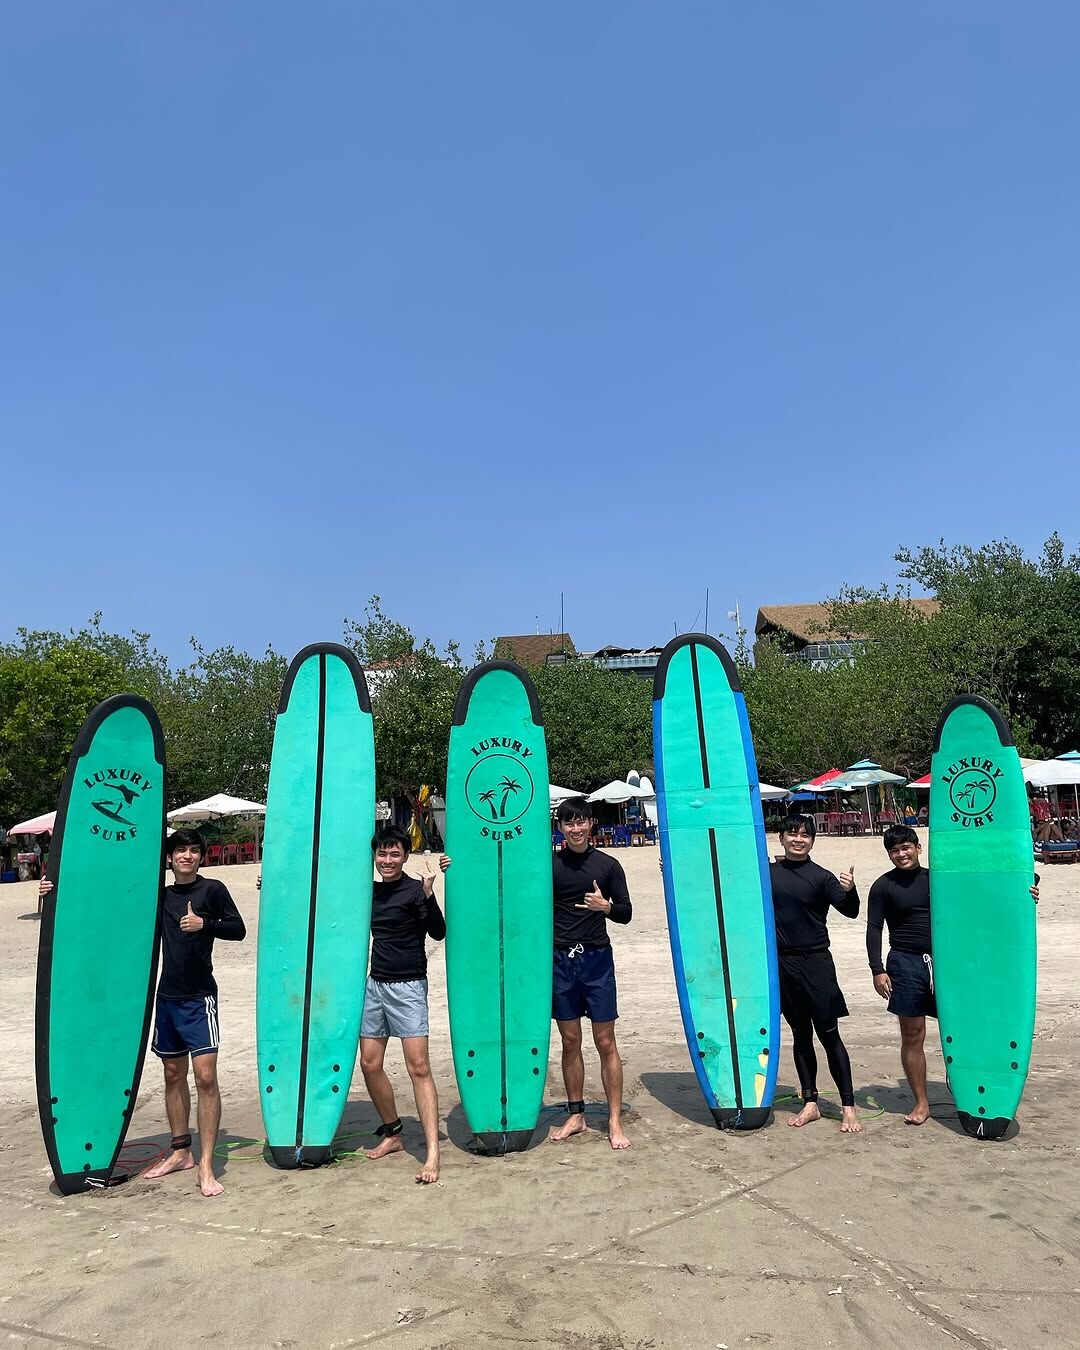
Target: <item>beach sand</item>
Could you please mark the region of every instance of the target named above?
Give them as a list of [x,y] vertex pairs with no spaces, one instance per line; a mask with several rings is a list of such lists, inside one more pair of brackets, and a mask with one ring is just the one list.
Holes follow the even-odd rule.
[[[457,1098],[449,1049],[442,948],[431,951],[432,1055],[445,1133],[442,1182],[427,1189],[413,1183],[422,1141],[397,1045],[387,1053],[409,1151],[378,1163],[355,1158],[315,1171],[280,1173],[259,1159],[257,1144],[221,1166],[225,1195],[202,1200],[190,1172],[64,1199],[53,1193],[35,1107],[33,1021],[37,935],[35,885],[0,887],[0,1186],[5,1216],[0,1264],[0,1333],[11,1345],[116,1347],[241,1346],[561,1347],[565,1350],[639,1350],[657,1346],[1004,1347],[1022,1350],[1080,1345],[1079,1139],[1076,1133],[1080,868],[1043,868],[1040,911],[1039,1012],[1031,1072],[1015,1138],[980,1144],[961,1133],[947,1094],[936,1026],[928,1038],[934,1120],[920,1129],[903,1124],[910,1100],[900,1072],[896,1024],[874,992],[864,956],[864,920],[832,919],[834,954],[852,1014],[843,1025],[861,1104],[874,1099],[862,1137],[841,1136],[836,1119],[790,1130],[791,1100],[781,1100],[771,1127],[742,1137],[715,1130],[690,1069],[673,986],[656,849],[619,850],[636,905],[633,925],[614,931],[631,1151],[612,1152],[597,1108],[594,1133],[556,1146],[544,1137],[561,1112],[546,1109],[532,1149],[499,1160],[474,1157]],[[256,868],[243,866],[213,871],[229,885],[250,927],[246,943],[217,946],[222,1036],[223,1141],[261,1140],[255,1049]],[[834,871],[853,861],[862,896],[887,863],[880,839],[819,840],[814,857]],[[160,1070],[149,1055],[128,1144],[168,1142]],[[365,1133],[377,1123],[357,1068],[342,1128]],[[794,1079],[785,1027],[779,1096],[793,1092]],[[554,1043],[545,1100],[564,1099]],[[588,1053],[586,1096],[601,1101],[595,1053]],[[94,936],[107,950],[108,914]]]

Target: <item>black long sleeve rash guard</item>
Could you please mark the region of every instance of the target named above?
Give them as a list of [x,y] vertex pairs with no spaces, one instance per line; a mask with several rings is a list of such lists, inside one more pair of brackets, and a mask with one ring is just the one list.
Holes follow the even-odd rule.
[[875,976],[884,973],[882,958],[883,925],[888,925],[890,948],[922,955],[931,953],[930,885],[928,870],[921,867],[908,870],[895,868],[875,880],[869,892],[866,943],[867,954],[871,971]]
[[830,945],[827,922],[830,906],[847,917],[857,917],[861,906],[857,888],[845,891],[836,876],[809,859],[797,862],[785,860],[771,863],[770,868],[778,948],[782,951],[812,951],[827,950]]
[[446,934],[445,919],[435,897],[425,895],[422,881],[403,874],[397,881],[374,883],[371,926],[372,942],[370,969],[371,978],[383,984],[424,979],[427,975],[426,936],[442,941]]
[[[157,996],[169,1000],[181,1000],[217,994],[217,987],[213,972],[212,953],[214,940],[239,941],[246,937],[246,927],[227,888],[220,881],[198,875],[191,883],[165,886],[162,913],[162,970]],[[193,913],[204,919],[203,927],[196,932],[183,932],[179,923],[187,912],[189,902]]]
[[[584,853],[576,853],[567,847],[553,855],[554,943],[556,949],[570,948],[579,943],[585,948],[601,948],[611,945],[607,930],[607,920],[627,925],[632,919],[632,907],[624,872],[618,861],[590,846]],[[574,908],[584,902],[585,895],[593,890],[594,882],[599,884],[600,893],[613,904],[609,915],[596,911]]]

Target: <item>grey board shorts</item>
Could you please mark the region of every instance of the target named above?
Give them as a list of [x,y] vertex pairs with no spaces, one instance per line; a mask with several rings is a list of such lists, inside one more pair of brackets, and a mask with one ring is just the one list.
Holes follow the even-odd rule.
[[408,1037],[429,1036],[427,999],[428,993],[428,979],[394,982],[381,982],[368,977],[367,981],[360,1036],[369,1038]]

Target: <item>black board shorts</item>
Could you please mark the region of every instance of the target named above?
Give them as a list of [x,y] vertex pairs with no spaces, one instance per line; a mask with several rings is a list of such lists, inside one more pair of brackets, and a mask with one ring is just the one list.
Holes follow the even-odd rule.
[[781,1012],[790,1025],[804,1024],[808,1021],[823,1027],[830,1027],[841,1018],[848,1016],[848,1008],[838,982],[831,952],[827,950],[807,951],[789,950],[778,953]]
[[934,990],[932,957],[927,955],[891,948],[886,963],[886,970],[892,985],[892,993],[888,1002],[888,1011],[897,1016],[927,1016],[936,1017],[936,999]]

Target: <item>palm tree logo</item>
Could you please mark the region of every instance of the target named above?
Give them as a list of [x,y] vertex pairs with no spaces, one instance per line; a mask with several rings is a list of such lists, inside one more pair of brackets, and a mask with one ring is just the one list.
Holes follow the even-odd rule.
[[492,822],[509,825],[522,818],[529,810],[533,802],[535,789],[529,766],[513,755],[495,754],[475,763],[467,776],[465,784],[465,797],[473,813],[490,827]]
[[991,785],[990,780],[984,778],[967,784],[963,790],[957,794],[957,801],[962,802],[970,808],[974,809],[975,796],[979,793],[989,792]]
[[521,784],[515,779],[508,776],[504,776],[497,787],[502,790],[502,799],[499,813],[500,817],[505,819],[507,801],[513,795],[521,791]]
[[983,815],[988,812],[993,805],[996,798],[996,788],[992,778],[977,770],[966,770],[954,779],[948,791],[954,808],[965,816],[973,817]]

